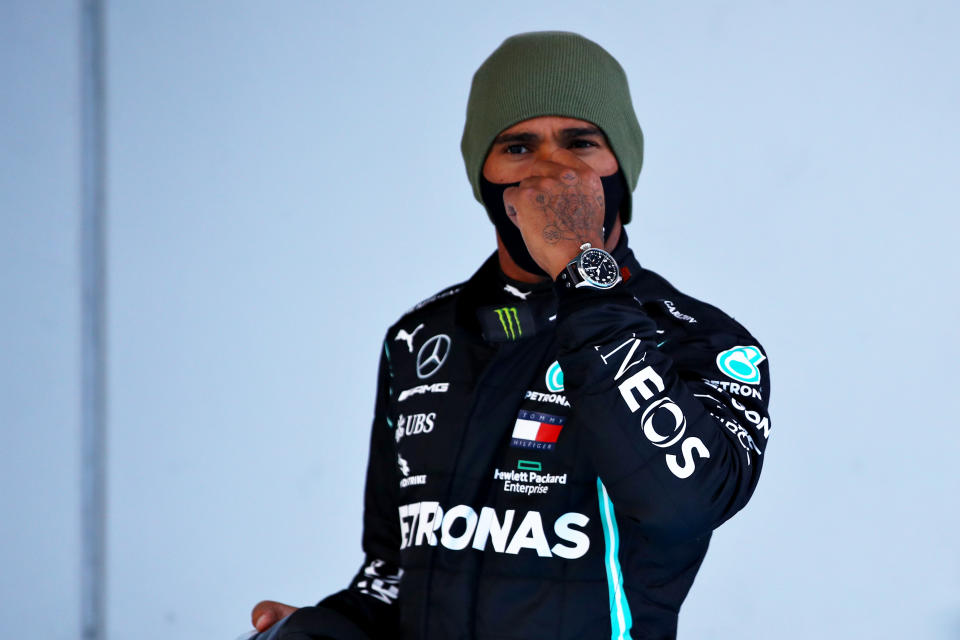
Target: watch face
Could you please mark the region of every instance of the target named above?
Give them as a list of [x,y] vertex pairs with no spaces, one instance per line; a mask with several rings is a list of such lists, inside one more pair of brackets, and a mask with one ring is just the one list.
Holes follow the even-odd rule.
[[599,287],[611,287],[616,283],[619,277],[619,271],[617,263],[610,254],[600,249],[592,248],[583,252],[580,259],[580,269],[585,278]]

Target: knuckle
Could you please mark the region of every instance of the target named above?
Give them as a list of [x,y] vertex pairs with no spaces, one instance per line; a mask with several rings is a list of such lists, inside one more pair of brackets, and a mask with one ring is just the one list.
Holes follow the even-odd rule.
[[533,186],[526,186],[520,190],[520,194],[523,198],[530,199],[534,199],[536,195],[541,192],[540,188]]

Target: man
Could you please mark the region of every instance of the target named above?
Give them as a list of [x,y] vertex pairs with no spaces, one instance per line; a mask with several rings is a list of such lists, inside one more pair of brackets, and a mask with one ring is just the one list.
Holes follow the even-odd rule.
[[518,35],[505,41],[475,73],[462,143],[469,180],[497,229],[497,250],[473,277],[418,304],[388,330],[382,355],[366,485],[363,543],[366,560],[349,588],[301,610],[267,600],[254,607],[253,621],[263,638],[570,639],[675,637],[678,612],[706,552],[712,530],[745,505],[757,483],[768,434],[769,369],[763,349],[742,326],[717,309],[679,292],[661,277],[641,267],[629,248],[622,224],[631,218],[631,196],[642,161],[642,138],[621,66],[600,46],[573,33],[545,32]]

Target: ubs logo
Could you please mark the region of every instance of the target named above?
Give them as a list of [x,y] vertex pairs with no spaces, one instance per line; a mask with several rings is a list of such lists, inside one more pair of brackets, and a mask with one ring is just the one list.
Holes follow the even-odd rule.
[[437,372],[445,362],[449,354],[451,342],[450,338],[445,334],[439,334],[430,338],[423,344],[418,353],[416,363],[416,371],[418,378],[423,379],[428,378]]

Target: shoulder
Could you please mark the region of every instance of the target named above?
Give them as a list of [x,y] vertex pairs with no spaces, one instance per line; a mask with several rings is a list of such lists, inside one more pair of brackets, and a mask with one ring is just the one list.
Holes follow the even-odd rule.
[[399,401],[403,401],[411,394],[446,391],[449,380],[440,376],[433,377],[441,369],[449,373],[449,367],[444,367],[451,350],[455,326],[457,302],[463,287],[462,283],[447,287],[413,306],[390,326],[384,339],[384,354],[388,363],[391,376],[398,385]]
[[401,320],[422,312],[428,315],[431,311],[435,312],[437,307],[444,306],[439,303],[445,302],[449,305],[455,302],[457,296],[463,288],[466,282],[462,282],[447,287],[428,297],[422,300],[406,311]]
[[466,282],[462,282],[447,287],[420,301],[403,313],[391,327],[391,330],[414,321],[435,318],[453,310],[455,308],[458,297]]
[[764,347],[741,323],[717,307],[680,291],[660,275],[644,268],[635,284],[632,280],[627,284],[648,316],[656,323],[661,347],[690,378],[699,379],[712,387],[745,397],[752,397],[768,401],[770,389],[769,363]]
[[451,329],[455,321],[457,307],[462,298],[474,296],[479,285],[489,277],[491,272],[497,268],[497,252],[493,252],[468,279],[446,287],[440,290],[417,303],[401,315],[388,329],[388,338],[393,340],[393,335],[401,330],[408,331],[422,323],[431,323],[435,325],[443,325]]
[[420,301],[403,313],[387,330],[385,341],[388,346],[395,342],[406,342],[412,350],[415,339],[418,344],[422,338],[419,334],[422,330],[430,330],[441,324],[445,326],[453,321],[457,301],[465,283],[458,283],[447,287]]
[[751,334],[741,323],[718,307],[680,291],[661,275],[648,269],[642,269],[628,283],[628,288],[650,317],[662,326],[666,325],[687,335],[705,337],[704,334],[722,334],[736,336],[756,342]]

